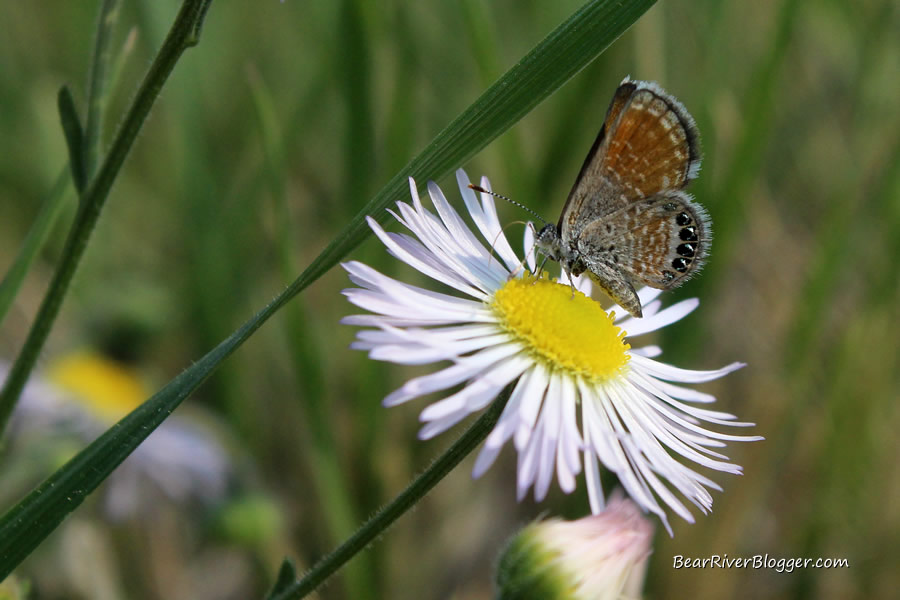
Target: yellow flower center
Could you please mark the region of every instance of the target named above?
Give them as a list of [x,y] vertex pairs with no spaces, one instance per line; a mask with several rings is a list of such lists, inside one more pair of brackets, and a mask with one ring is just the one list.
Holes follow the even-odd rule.
[[47,371],[48,379],[57,385],[73,393],[96,418],[113,423],[138,406],[149,395],[137,376],[128,369],[98,355],[88,352],[79,352],[65,356],[50,366]]
[[528,347],[533,355],[549,363],[550,367],[561,368],[593,381],[603,381],[622,374],[629,359],[627,351],[630,347],[624,340],[625,333],[613,324],[613,315],[608,313],[595,301],[570,287],[547,280],[527,276],[521,279],[511,279],[495,293],[491,306],[499,317],[501,326]]

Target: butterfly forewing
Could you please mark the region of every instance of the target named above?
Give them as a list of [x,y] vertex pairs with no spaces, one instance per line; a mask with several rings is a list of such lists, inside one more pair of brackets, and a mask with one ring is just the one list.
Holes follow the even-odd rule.
[[588,155],[570,194],[560,220],[560,232],[564,240],[578,238],[586,224],[634,202],[664,191],[681,189],[698,173],[700,163],[699,138],[694,121],[680,103],[653,83],[625,80],[616,91],[597,139]]

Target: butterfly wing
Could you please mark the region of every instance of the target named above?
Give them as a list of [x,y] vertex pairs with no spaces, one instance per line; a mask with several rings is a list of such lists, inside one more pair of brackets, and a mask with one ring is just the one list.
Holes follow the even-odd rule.
[[616,91],[599,134],[586,159],[570,193],[560,219],[559,229],[564,242],[577,239],[585,226],[596,218],[606,216],[635,202],[669,190],[681,189],[698,174],[700,166],[699,134],[693,119],[681,103],[654,83],[626,79]]
[[692,200],[686,192],[669,190],[631,204],[601,219],[596,219],[586,225],[577,241],[577,248],[592,277],[610,296],[631,313],[640,316],[640,304],[631,284],[638,283],[660,289],[671,289],[682,284],[701,268],[708,254],[711,237],[710,221],[704,208]]

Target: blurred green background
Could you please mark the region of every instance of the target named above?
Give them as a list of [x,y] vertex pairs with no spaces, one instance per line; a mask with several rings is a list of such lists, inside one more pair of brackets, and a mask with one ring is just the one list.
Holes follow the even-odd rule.
[[[673,517],[674,539],[658,527],[646,597],[751,598],[891,598],[900,587],[900,404],[900,277],[900,5],[889,0],[733,3],[685,0],[659,3],[603,55],[464,167],[472,179],[486,173],[495,188],[554,220],[601,122],[612,93],[624,75],[657,81],[682,101],[698,121],[704,148],[703,170],[691,190],[711,212],[716,236],[709,265],[700,276],[667,298],[700,297],[702,308],[657,339],[668,363],[707,370],[741,359],[748,368],[703,388],[720,398],[717,407],[754,423],[766,442],[729,446],[726,453],[746,470],[743,477],[711,475],[726,491],[715,495],[714,512],[691,525]],[[119,177],[43,356],[46,361],[89,347],[136,370],[151,393],[216,344],[292,280],[376,191],[504,71],[579,6],[580,2],[271,2],[212,4],[200,43],[178,63]],[[347,348],[355,332],[337,321],[354,310],[338,293],[350,283],[340,269],[332,269],[261,330],[182,408],[214,415],[240,468],[239,485],[212,510],[170,507],[146,522],[105,523],[101,508],[88,502],[17,571],[41,598],[104,597],[151,598],[260,597],[286,553],[306,568],[396,493],[450,443],[451,436],[417,442],[419,403],[386,411],[379,401],[417,370],[374,363]],[[589,510],[583,488],[568,498],[556,490],[545,504],[515,503],[515,456],[510,448],[480,481],[470,480],[472,457],[321,592],[322,598],[490,598],[492,568],[501,543],[526,521],[550,512],[576,518]],[[67,159],[56,107],[57,89],[67,82],[82,107],[97,9],[80,3],[2,3],[0,48],[0,273],[6,270]],[[116,81],[106,132],[112,132],[178,9],[171,1],[125,3],[112,42],[117,55],[131,30],[137,37]],[[15,358],[46,287],[73,215],[75,199],[70,187],[64,212],[0,330],[0,359]],[[829,570],[672,570],[672,556],[726,555],[848,558],[850,568]],[[87,594],[65,577],[66,542],[76,524],[93,535],[93,551],[105,557]],[[371,239],[350,255],[406,280],[417,280]],[[50,471],[0,483],[5,508]],[[503,223],[527,217],[513,207],[500,206]],[[214,590],[209,580],[228,572],[228,585]],[[461,207],[452,177],[443,191]],[[230,526],[237,511],[249,533]]]

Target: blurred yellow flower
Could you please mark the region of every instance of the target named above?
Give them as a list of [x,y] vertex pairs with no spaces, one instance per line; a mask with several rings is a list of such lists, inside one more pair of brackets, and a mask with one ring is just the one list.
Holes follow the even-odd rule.
[[62,357],[49,365],[45,373],[48,380],[62,389],[70,392],[97,418],[110,424],[114,423],[133,410],[150,395],[148,391],[136,373],[125,365],[113,361],[91,351],[80,351]]

